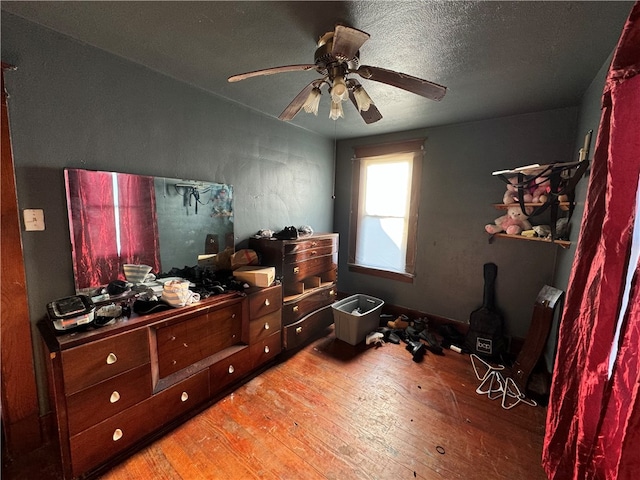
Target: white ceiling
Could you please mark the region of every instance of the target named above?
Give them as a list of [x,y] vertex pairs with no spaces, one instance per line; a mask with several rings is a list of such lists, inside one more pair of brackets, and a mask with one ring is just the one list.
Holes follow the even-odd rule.
[[338,139],[372,135],[577,105],[582,95],[615,46],[634,2],[410,1],[365,1],[335,2],[275,1],[135,2],[16,2],[2,1],[1,9],[273,117],[277,116],[317,74],[314,70],[258,77],[231,84],[226,79],[234,74],[282,65],[313,63],[317,39],[340,23],[366,31],[372,36],[360,49],[361,63],[409,74],[447,86],[448,92],[440,103],[386,85],[359,78],[383,116],[383,120],[367,126],[350,104],[345,104],[345,118],[335,122],[328,118],[330,101],[325,94],[317,118],[301,110],[291,123],[320,135]]

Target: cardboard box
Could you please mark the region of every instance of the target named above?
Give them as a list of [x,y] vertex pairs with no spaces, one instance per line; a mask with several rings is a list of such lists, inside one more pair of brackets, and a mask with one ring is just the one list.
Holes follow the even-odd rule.
[[275,281],[275,267],[251,266],[244,266],[236,269],[233,273],[234,277],[249,284],[250,286],[263,287],[268,287]]

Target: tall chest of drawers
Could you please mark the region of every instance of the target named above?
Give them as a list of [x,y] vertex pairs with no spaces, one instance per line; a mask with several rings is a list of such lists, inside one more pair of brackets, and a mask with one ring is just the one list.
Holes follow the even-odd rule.
[[283,291],[282,322],[282,348],[290,351],[302,345],[320,334],[333,323],[333,313],[330,305],[335,302],[337,293],[338,243],[338,234],[318,234],[308,237],[291,240],[283,240],[259,238],[250,238],[248,247],[260,253],[262,265],[275,266],[276,277],[280,279]]
[[64,479],[71,479],[109,466],[213,401],[238,382],[276,357],[281,350],[281,321],[282,291],[280,285],[261,289],[251,289],[246,296],[230,294],[205,300],[194,305],[145,316],[137,316],[100,329],[57,335],[50,324],[43,320],[38,325],[47,350],[50,398],[56,419]]

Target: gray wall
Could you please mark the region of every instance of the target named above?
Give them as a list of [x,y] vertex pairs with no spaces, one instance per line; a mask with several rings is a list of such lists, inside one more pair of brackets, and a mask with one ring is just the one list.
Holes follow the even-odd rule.
[[[491,175],[492,171],[537,163],[573,161],[577,119],[576,107],[555,110],[428,129],[385,136],[354,139],[339,142],[337,154],[336,202],[334,214],[336,229],[341,235],[339,282],[340,290],[349,293],[365,292],[392,304],[404,306],[466,323],[471,311],[481,305],[483,294],[483,264],[489,262],[497,263],[496,303],[505,316],[509,335],[525,338],[530,322],[533,304],[538,293],[545,284],[555,286],[554,273],[559,247],[551,244],[498,238],[490,245],[483,227],[505,212],[493,209],[492,203],[501,203],[506,184]],[[354,146],[395,141],[421,137],[427,137],[419,211],[416,279],[413,284],[391,281],[349,271],[346,264],[351,176],[351,162]]]
[[[601,117],[601,99],[607,72],[611,59],[611,55],[605,62],[584,95],[580,107],[577,133],[574,145],[574,151],[578,152],[584,143],[584,137],[589,130],[593,131],[588,159],[593,159],[593,154],[595,150],[596,140]],[[558,256],[556,274],[557,286],[566,292],[568,284],[580,230],[576,221],[571,232],[572,243],[570,249],[560,251]],[[585,200],[589,182],[589,171],[576,187],[576,205],[573,217],[581,220],[584,212]],[[557,341],[558,317],[554,322],[545,353],[545,360],[550,370],[553,366]],[[577,161],[577,154],[573,157]]]
[[[2,61],[17,66],[17,70],[6,74],[10,121],[19,208],[44,208],[46,231],[24,232],[22,236],[31,322],[35,323],[45,315],[47,302],[75,293],[62,168],[71,167],[231,183],[234,187],[235,231],[236,240],[239,245],[261,228],[279,229],[287,225],[309,224],[317,231],[333,231],[333,142],[214,96],[107,53],[82,44],[3,12],[2,17]],[[43,380],[42,360],[36,357],[41,400]]]

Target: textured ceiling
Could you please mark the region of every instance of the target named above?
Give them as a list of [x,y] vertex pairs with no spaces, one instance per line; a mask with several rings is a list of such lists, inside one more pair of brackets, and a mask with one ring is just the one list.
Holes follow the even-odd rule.
[[269,1],[177,2],[1,2],[1,9],[273,117],[277,117],[301,89],[319,75],[314,71],[284,73],[248,79],[237,83],[227,83],[229,75],[276,66],[312,63],[317,39],[340,23],[366,31],[372,36],[360,49],[361,63],[398,71],[445,85],[449,90],[442,101],[435,102],[387,85],[360,79],[384,118],[378,122],[367,126],[351,104],[345,104],[345,119],[329,120],[329,97],[324,94],[317,117],[301,111],[290,123],[330,138],[352,138],[576,105],[615,45],[633,2],[554,2],[370,1],[338,2],[277,2]]

